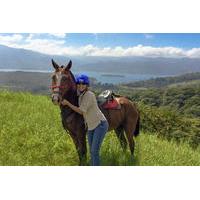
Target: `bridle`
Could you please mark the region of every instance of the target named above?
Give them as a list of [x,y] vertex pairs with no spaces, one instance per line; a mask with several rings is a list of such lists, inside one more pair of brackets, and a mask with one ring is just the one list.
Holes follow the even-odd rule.
[[51,85],[50,88],[53,89],[60,88],[58,89],[62,88],[60,89],[68,88],[65,86],[59,86]]
[[[75,79],[72,73],[70,72],[71,77],[70,75],[68,78],[66,74],[61,74],[60,81],[59,81],[61,84],[61,80],[65,75],[68,79],[68,84],[66,85],[57,85],[53,84],[49,87],[52,89],[52,97],[53,95],[57,95],[57,97],[59,102],[62,101],[62,100],[65,96],[68,91],[69,93],[70,92],[70,87],[71,88],[73,89],[74,87],[73,83],[75,82]],[[60,112],[65,113],[66,119],[68,119],[67,121],[69,120],[70,122],[70,119],[75,112],[71,109],[69,108],[65,109],[62,105],[62,104],[59,103],[62,111]],[[68,87],[69,91],[68,89],[66,92],[62,93],[61,93],[60,89],[67,89]],[[57,76],[57,80],[58,82],[58,78]],[[57,89],[59,90],[56,90]]]
[[[58,85],[52,84],[50,87],[52,91],[52,97],[53,95],[57,95],[60,97],[57,97],[63,99],[63,95],[64,97],[65,93],[63,93],[59,90],[62,89],[67,89],[72,88],[75,86],[73,85],[74,77],[73,75],[70,71],[71,76],[70,77],[71,80],[67,82],[69,83],[66,85]],[[60,76],[60,81],[59,81],[61,84],[61,80],[63,77],[63,76],[67,77],[68,80],[70,78],[65,74],[60,74],[61,77]]]

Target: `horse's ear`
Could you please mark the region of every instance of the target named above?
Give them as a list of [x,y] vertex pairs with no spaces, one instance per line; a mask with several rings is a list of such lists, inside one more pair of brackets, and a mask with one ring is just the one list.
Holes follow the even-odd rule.
[[52,60],[52,64],[56,71],[57,70],[59,69],[59,66],[52,58],[51,62]]
[[70,70],[70,69],[72,66],[72,62],[71,59],[65,69]]

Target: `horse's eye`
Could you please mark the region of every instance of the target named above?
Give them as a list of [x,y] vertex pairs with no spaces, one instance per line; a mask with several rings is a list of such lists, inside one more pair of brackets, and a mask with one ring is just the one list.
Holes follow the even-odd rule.
[[63,81],[67,81],[67,77],[63,77],[62,79]]
[[56,80],[56,76],[54,74],[52,77],[53,82],[54,81]]

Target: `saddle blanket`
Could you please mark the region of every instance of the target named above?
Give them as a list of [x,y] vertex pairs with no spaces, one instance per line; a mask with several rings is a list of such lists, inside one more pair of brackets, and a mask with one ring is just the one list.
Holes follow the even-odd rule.
[[112,99],[114,100],[110,100],[104,103],[103,106],[104,109],[120,109],[121,107],[121,106],[116,99]]

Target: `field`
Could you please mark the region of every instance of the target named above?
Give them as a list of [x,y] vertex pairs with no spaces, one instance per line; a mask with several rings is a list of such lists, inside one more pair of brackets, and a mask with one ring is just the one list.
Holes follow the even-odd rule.
[[[58,107],[54,106],[48,96],[37,95],[33,95],[29,93],[13,92],[3,90],[0,94],[0,166],[71,166],[78,165],[78,157],[72,141],[69,135],[64,130],[61,124],[60,112]],[[129,151],[123,152],[113,132],[108,132],[103,144],[101,153],[102,161],[102,165],[108,166],[113,165],[121,166],[125,165],[148,166],[178,166],[182,165],[187,166],[196,165],[200,165],[200,148],[192,149],[189,144],[181,142],[179,144],[173,140],[169,141],[162,138],[158,138],[155,134],[144,132],[136,139],[136,146],[135,157],[133,160],[130,156]]]

